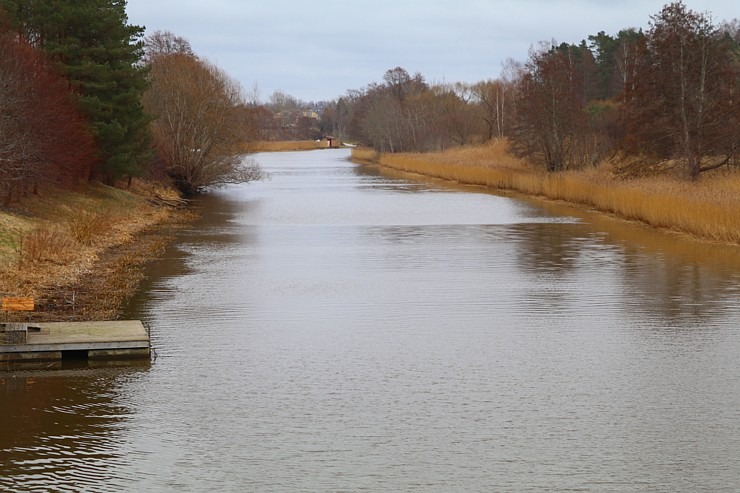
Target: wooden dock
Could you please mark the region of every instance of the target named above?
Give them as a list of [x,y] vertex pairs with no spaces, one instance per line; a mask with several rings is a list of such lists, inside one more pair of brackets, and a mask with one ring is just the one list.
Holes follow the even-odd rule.
[[150,338],[147,330],[140,320],[123,321],[79,322],[61,322],[16,324],[10,323],[0,324],[0,370],[4,363],[53,361],[71,358],[97,360],[119,360],[145,358],[150,358]]

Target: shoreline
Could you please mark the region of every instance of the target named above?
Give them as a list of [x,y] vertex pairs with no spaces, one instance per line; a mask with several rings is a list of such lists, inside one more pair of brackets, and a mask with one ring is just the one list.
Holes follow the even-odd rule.
[[[147,276],[147,264],[159,258],[166,247],[175,240],[176,231],[192,223],[195,215],[174,192],[150,183],[141,182],[130,191],[94,184],[81,192],[47,192],[41,198],[31,197],[14,209],[0,209],[0,297],[34,297],[35,311],[1,314],[6,321],[84,321],[117,319]],[[493,156],[500,164],[492,165],[474,157],[443,153],[404,155],[377,154],[367,149],[353,149],[351,159],[355,163],[380,167],[398,174],[507,194],[516,194],[547,201],[561,203],[711,244],[735,247],[740,246],[740,208],[733,201],[724,213],[737,221],[726,224],[724,232],[709,231],[705,234],[642,218],[636,213],[625,213],[616,207],[599,207],[596,194],[609,195],[609,186],[622,186],[622,182],[614,180],[600,183],[588,172],[552,175],[537,172],[516,162]],[[97,218],[90,210],[111,210],[99,217],[110,222],[90,244],[71,242],[73,253],[60,257],[58,252],[36,254],[40,258],[25,261],[24,238],[30,238],[34,231],[57,231],[64,222],[81,216],[93,224]],[[637,190],[629,185],[627,199],[641,204],[650,196],[661,198],[668,193],[659,186],[654,190]],[[671,199],[673,217],[678,217],[689,204],[685,189],[683,194]],[[568,196],[568,180],[581,184],[577,199]],[[709,220],[714,209],[704,207],[702,218]],[[69,211],[69,218],[60,217],[60,211]],[[60,249],[53,241],[47,249]],[[694,184],[684,184],[690,194]],[[740,198],[730,193],[737,202]]]
[[[93,191],[60,193],[52,190],[41,199],[31,198],[14,210],[0,209],[0,231],[8,244],[8,230],[19,237],[10,249],[4,245],[0,275],[4,278],[0,286],[0,297],[34,297],[34,311],[3,313],[3,320],[37,322],[116,320],[139,288],[146,275],[147,264],[157,259],[175,238],[175,231],[193,221],[194,213],[188,209],[172,206],[179,203],[173,192],[142,182],[135,191],[104,188],[104,194],[99,193],[100,184],[92,185]],[[109,222],[89,244],[70,241],[67,229],[61,223],[69,220],[59,218],[48,211],[63,210],[83,197],[86,210],[103,210],[108,211],[101,217]],[[26,259],[28,244],[36,231],[50,231],[63,240],[70,244],[72,251],[60,256],[59,252],[47,252],[32,260]],[[17,232],[7,225],[15,219],[20,225]],[[56,241],[39,248],[59,249]],[[44,203],[40,209],[34,199]]]
[[456,149],[435,153],[410,153],[386,154],[367,149],[353,150],[351,160],[358,164],[376,166],[396,173],[405,174],[462,186],[481,188],[492,192],[521,194],[527,197],[560,202],[627,221],[642,224],[654,229],[689,237],[696,241],[736,247],[740,244],[740,174],[736,170],[727,172],[724,179],[721,171],[699,183],[668,177],[629,179],[615,178],[606,166],[580,171],[548,173],[537,170],[507,153],[506,144],[494,143],[487,145]]
[[37,322],[50,321],[85,321],[118,320],[126,305],[137,292],[142,282],[147,276],[146,270],[149,263],[158,259],[165,249],[174,239],[174,235],[162,230],[171,224],[154,224],[149,228],[136,234],[130,242],[113,245],[102,251],[90,270],[74,282],[67,284],[46,286],[41,289],[41,296],[34,311],[29,313],[30,319]]

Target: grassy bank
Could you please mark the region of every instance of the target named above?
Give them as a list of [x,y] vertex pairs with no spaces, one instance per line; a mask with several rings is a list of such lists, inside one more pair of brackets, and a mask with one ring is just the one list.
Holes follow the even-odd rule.
[[23,313],[9,314],[11,319],[52,320],[87,320],[115,318],[125,302],[135,291],[144,275],[144,264],[159,254],[169,238],[162,227],[182,221],[186,213],[173,207],[179,200],[174,192],[149,184],[136,181],[130,191],[94,184],[83,191],[75,193],[53,189],[42,190],[41,195],[28,197],[10,209],[0,210],[0,297],[35,297],[37,310],[30,314]]
[[483,146],[454,149],[438,153],[379,154],[367,149],[354,149],[352,157],[356,162],[377,164],[402,172],[413,173],[467,185],[481,186],[496,190],[508,190],[582,205],[630,220],[640,221],[651,226],[687,234],[703,240],[740,245],[740,173],[736,171],[716,171],[693,183],[677,177],[666,176],[626,180],[616,177],[608,163],[588,170],[557,173],[547,173],[536,170],[510,155],[505,141],[496,141]]

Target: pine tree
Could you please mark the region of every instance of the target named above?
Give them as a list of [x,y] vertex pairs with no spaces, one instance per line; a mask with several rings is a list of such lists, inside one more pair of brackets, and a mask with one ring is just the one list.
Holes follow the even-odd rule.
[[21,37],[47,53],[56,63],[59,69],[68,79],[71,90],[77,94],[80,108],[88,118],[97,144],[100,150],[98,174],[109,183],[127,175],[139,175],[144,172],[151,156],[149,121],[143,109],[141,98],[146,86],[146,69],[141,62],[143,55],[143,27],[128,25],[125,0],[0,0],[0,4],[10,15]]

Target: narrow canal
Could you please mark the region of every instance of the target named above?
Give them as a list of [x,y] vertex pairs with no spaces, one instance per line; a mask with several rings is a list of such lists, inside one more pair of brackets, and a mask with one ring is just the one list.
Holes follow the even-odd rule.
[[150,323],[157,360],[142,367],[17,372],[0,375],[0,491],[377,492],[450,491],[736,492],[740,480],[740,250],[700,244],[564,207],[404,181],[349,163],[346,150],[259,155],[270,180],[224,189],[201,200],[202,219],[153,268],[152,274],[127,315]]

